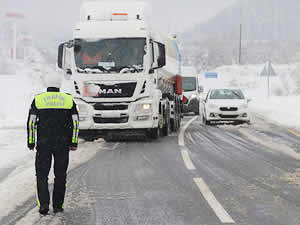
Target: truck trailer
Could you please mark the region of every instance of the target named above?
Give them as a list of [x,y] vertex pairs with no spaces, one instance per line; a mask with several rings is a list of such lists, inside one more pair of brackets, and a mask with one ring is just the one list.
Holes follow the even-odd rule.
[[145,3],[137,2],[119,3],[97,2],[86,2],[81,6],[80,15],[80,20],[75,27],[72,40],[60,44],[58,50],[58,67],[64,71],[64,78],[62,84],[62,90],[72,94],[79,108],[80,128],[80,137],[91,140],[101,137],[107,139],[114,135],[131,136],[141,135],[155,140],[160,136],[166,136],[172,131],[176,131],[180,128],[182,104],[181,98],[182,92],[181,61],[181,55],[175,39],[166,36],[152,28],[147,21],[149,6]]

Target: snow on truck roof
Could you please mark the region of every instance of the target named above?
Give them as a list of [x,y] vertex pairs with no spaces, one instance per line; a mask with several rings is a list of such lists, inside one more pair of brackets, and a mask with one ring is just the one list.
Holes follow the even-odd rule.
[[150,14],[150,7],[147,3],[141,2],[107,2],[86,2],[81,5],[80,14],[80,22],[91,20],[96,21],[103,21],[126,20],[147,20]]

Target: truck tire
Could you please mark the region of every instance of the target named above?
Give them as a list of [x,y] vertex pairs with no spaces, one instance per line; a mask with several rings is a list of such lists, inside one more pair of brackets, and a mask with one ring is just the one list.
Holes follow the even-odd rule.
[[162,130],[162,135],[164,136],[168,136],[170,132],[170,120],[167,120],[165,123],[165,124]]
[[172,132],[176,132],[176,121],[175,123],[176,119],[170,119],[170,123],[171,129]]
[[180,129],[181,125],[181,117],[182,116],[178,117],[178,122],[177,120],[178,124],[178,129]]
[[170,110],[169,108],[167,109],[165,109],[163,114],[164,116],[164,124],[162,130],[162,136],[168,136],[171,132],[171,126],[170,124],[171,122],[169,114]]
[[160,137],[160,128],[153,128],[148,131],[147,132],[147,136],[149,139],[156,140]]

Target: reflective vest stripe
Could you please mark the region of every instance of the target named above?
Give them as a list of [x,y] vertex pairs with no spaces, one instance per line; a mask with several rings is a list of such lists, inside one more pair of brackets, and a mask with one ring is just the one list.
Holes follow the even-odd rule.
[[75,115],[72,115],[73,123],[73,127],[72,143],[76,143],[76,144],[78,143],[79,127],[79,119],[77,114],[73,114]]
[[37,109],[71,109],[73,106],[73,101],[72,96],[64,93],[56,92],[45,92],[35,97],[35,104]]
[[[38,188],[36,187],[36,199],[39,207],[40,207],[40,201],[38,195]],[[37,186],[37,182],[36,181],[36,185]]]
[[35,128],[36,120],[37,116],[35,115],[30,115],[29,122],[29,144],[34,144],[35,142]]

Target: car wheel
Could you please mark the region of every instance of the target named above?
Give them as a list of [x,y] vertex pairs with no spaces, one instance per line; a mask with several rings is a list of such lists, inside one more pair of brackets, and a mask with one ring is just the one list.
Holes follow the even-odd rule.
[[202,119],[203,123],[203,124],[207,125],[211,125],[211,122],[207,120],[206,119],[204,115],[203,117],[203,121]]

